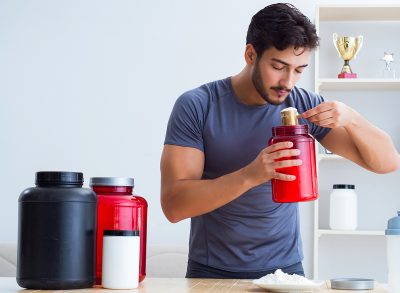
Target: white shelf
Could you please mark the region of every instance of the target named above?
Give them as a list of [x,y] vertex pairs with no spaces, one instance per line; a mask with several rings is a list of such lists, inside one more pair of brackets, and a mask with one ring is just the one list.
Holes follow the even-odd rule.
[[327,78],[325,79],[317,79],[317,88],[321,91],[331,91],[338,90],[351,91],[355,90],[360,91],[379,91],[389,91],[400,90],[400,79],[368,79],[364,78],[350,79]]
[[[320,29],[326,33],[337,25],[343,27],[362,26],[365,22],[367,30],[384,30],[386,26],[391,29],[398,27],[400,23],[400,1],[396,4],[381,4],[378,2],[375,4],[356,3],[358,4],[321,4],[316,6],[315,23],[318,35],[321,35]],[[360,99],[355,100],[356,104],[367,103],[372,107],[376,106],[372,98],[362,99],[362,92],[376,92],[372,94],[378,95],[380,100],[391,95],[390,91],[400,92],[400,76],[395,79],[372,78],[373,75],[371,71],[371,78],[360,77],[355,79],[339,79],[336,74],[330,75],[320,72],[320,66],[332,66],[331,60],[325,60],[321,63],[320,48],[315,51],[315,71],[314,76],[315,88],[315,92],[319,94],[330,91],[347,92],[358,91],[360,95]],[[320,263],[320,252],[327,253],[326,248],[335,248],[329,243],[325,243],[320,237],[337,237],[345,239],[347,237],[377,237],[381,238],[384,234],[384,230],[352,230],[354,231],[342,230],[320,229],[321,221],[320,216],[326,219],[326,213],[327,204],[326,200],[320,204],[318,200],[314,201],[314,235],[313,242],[314,246],[313,257],[313,278],[319,279],[320,265],[326,269],[327,263]],[[317,153],[317,171],[319,175],[327,170],[319,168],[322,162],[350,162],[344,158],[334,154]],[[373,229],[372,225],[366,225],[365,229]],[[333,164],[333,168],[339,167]],[[390,34],[388,37],[393,38]],[[324,214],[320,214],[323,210]]]
[[386,233],[382,230],[340,230],[322,229],[318,229],[318,236],[320,237],[324,235],[351,235],[370,236],[384,236],[385,234]]
[[319,21],[400,21],[400,5],[392,4],[383,5],[365,4],[356,5],[352,4],[347,5],[343,4],[338,5],[319,5]]
[[334,154],[318,154],[317,158],[319,161],[322,160],[347,160],[341,156]]

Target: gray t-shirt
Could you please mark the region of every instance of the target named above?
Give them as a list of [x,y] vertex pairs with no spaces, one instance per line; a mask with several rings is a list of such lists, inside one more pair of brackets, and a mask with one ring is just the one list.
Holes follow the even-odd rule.
[[[165,144],[197,148],[205,153],[205,163],[202,179],[213,179],[240,169],[254,160],[262,149],[266,147],[271,136],[271,127],[281,125],[280,111],[287,107],[295,107],[301,113],[314,107],[325,100],[321,97],[296,86],[282,105],[247,106],[239,101],[233,90],[230,77],[206,84],[185,93],[176,101],[169,120],[166,133]],[[302,246],[299,227],[298,203],[280,204],[272,201],[270,181],[253,188],[229,203],[209,213],[191,218],[189,259],[199,263],[227,271],[238,272],[262,271],[291,265],[303,260]],[[317,126],[301,118],[300,124],[308,124],[310,133],[319,141],[328,133],[329,129]]]

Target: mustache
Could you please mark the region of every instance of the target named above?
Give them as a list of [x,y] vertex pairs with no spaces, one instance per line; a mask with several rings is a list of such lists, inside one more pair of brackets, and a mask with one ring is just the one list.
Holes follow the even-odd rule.
[[280,86],[274,86],[270,88],[270,89],[278,91],[283,91],[283,90],[289,93],[290,93],[292,89],[290,89]]

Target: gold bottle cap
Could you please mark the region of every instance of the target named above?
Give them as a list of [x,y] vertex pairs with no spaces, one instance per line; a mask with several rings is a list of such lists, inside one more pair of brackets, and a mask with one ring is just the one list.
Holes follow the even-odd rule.
[[296,108],[292,107],[289,107],[284,109],[280,111],[281,117],[282,125],[288,126],[293,125],[298,125],[298,119],[299,115]]

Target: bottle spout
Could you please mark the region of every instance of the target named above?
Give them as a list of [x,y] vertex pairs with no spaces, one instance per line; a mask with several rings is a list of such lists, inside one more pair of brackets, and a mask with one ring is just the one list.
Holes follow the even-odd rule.
[[300,114],[298,114],[297,109],[293,107],[289,107],[284,109],[280,111],[281,117],[281,124],[285,126],[298,125],[298,118],[300,118]]

